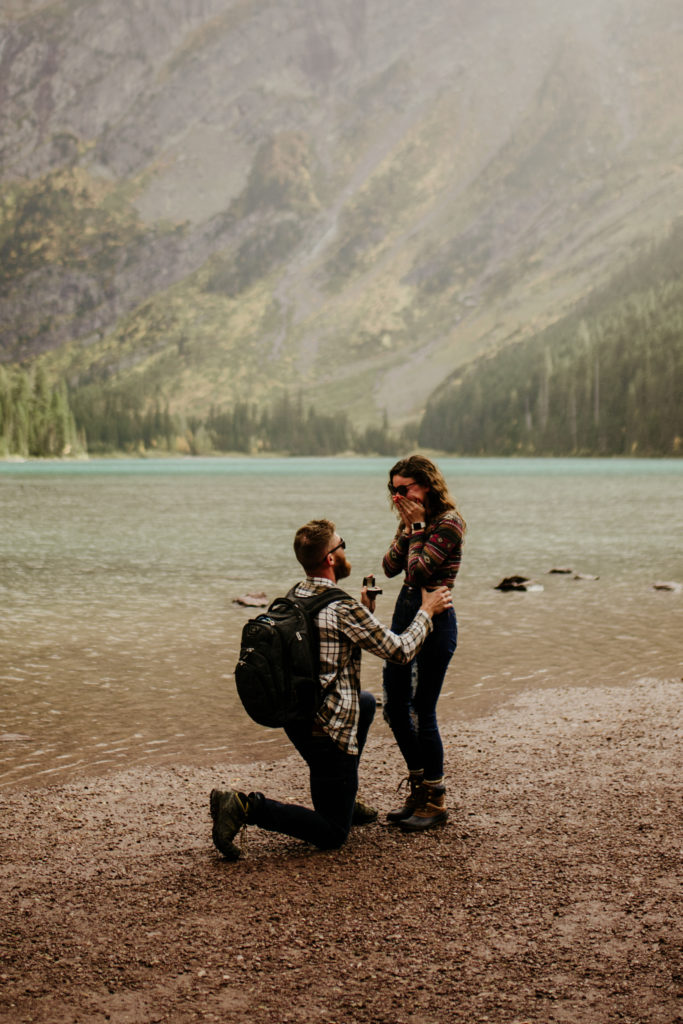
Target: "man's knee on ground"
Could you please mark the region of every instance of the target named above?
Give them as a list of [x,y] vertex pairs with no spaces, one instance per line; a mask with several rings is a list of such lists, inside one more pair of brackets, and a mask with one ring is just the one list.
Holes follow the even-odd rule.
[[345,828],[341,825],[329,822],[326,828],[321,834],[315,844],[320,850],[330,850],[342,848],[349,834],[350,828]]

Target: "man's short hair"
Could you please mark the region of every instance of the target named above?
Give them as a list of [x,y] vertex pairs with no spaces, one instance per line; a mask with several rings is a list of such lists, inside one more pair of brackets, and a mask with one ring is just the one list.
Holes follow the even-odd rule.
[[334,523],[325,519],[312,520],[297,530],[294,541],[294,549],[296,558],[309,575],[322,564],[329,549],[331,540],[335,533],[336,528]]

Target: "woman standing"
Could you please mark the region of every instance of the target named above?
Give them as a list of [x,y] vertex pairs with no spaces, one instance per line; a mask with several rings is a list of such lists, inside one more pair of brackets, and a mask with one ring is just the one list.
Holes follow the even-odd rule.
[[[424,830],[446,821],[443,748],[436,717],[436,707],[447,668],[457,644],[457,622],[453,607],[433,617],[433,629],[416,658],[409,665],[384,664],[384,714],[407,765],[409,790],[403,806],[388,813],[387,820],[399,824],[404,831]],[[413,455],[396,463],[389,472],[389,487],[392,503],[400,519],[399,528],[383,560],[385,576],[394,577],[404,570],[405,578],[395,606],[391,630],[401,633],[413,619],[421,601],[421,588],[452,587],[460,565],[462,546],[466,525],[440,471],[432,461],[420,455]]]

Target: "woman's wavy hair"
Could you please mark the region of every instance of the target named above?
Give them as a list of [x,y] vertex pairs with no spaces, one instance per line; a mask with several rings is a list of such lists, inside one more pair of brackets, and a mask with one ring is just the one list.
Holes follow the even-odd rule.
[[415,480],[419,485],[429,487],[429,492],[427,496],[427,511],[432,519],[447,511],[455,511],[462,520],[464,527],[465,522],[455,500],[449,492],[447,484],[443,475],[436,465],[428,458],[416,453],[398,461],[390,470],[388,485],[391,493],[393,477],[397,475]]

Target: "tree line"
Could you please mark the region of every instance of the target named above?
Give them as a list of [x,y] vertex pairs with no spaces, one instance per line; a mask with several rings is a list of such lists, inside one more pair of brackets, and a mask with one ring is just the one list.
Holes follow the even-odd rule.
[[251,453],[266,452],[324,456],[349,451],[361,454],[391,455],[416,439],[392,433],[386,414],[379,424],[359,430],[353,428],[346,413],[321,413],[312,406],[306,407],[301,396],[292,398],[286,393],[266,407],[244,401],[225,408],[212,407],[206,417],[172,414],[166,401],[149,400],[142,387],[122,387],[94,382],[79,388],[70,395],[64,381],[50,388],[44,368],[39,363],[33,370],[0,368],[0,457],[60,457],[83,454],[152,453],[199,455],[234,452]]
[[378,425],[358,430],[352,426],[346,412],[322,413],[312,405],[305,406],[302,396],[292,398],[287,392],[266,406],[248,402],[238,402],[231,406],[212,407],[206,417],[170,413],[168,404],[157,401],[149,402],[142,390],[90,384],[77,390],[71,398],[75,419],[87,439],[88,451],[93,454],[141,451],[201,455],[236,452],[252,454],[264,452],[325,456],[350,451],[361,454],[392,454],[408,441],[403,434],[397,436],[390,428],[386,414]]
[[507,346],[492,355],[479,359],[448,380],[430,401],[419,428],[419,444],[462,455],[683,455],[683,220],[663,243],[648,250],[575,312],[530,339]]

